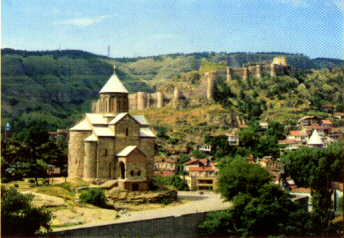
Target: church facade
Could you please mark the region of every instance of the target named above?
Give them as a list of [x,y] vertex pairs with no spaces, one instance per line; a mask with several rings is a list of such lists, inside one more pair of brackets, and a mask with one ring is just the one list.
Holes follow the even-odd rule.
[[101,90],[99,99],[96,103],[95,111],[91,113],[86,113],[85,117],[73,127],[69,129],[68,160],[68,177],[73,178],[77,177],[89,181],[94,181],[117,180],[120,189],[131,190],[147,190],[153,173],[153,168],[155,149],[155,136],[149,126],[149,124],[143,115],[132,115],[128,113],[129,108],[128,91],[119,79],[114,70],[113,74]]

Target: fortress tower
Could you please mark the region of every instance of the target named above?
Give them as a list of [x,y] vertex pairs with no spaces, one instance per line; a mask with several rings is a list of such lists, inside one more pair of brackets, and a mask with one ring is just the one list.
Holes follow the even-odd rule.
[[207,75],[207,98],[208,100],[212,100],[214,99],[215,83],[216,76],[216,72],[208,72]]
[[255,77],[257,78],[261,78],[262,76],[262,65],[258,64],[259,65],[256,65]]
[[229,81],[233,79],[233,71],[231,67],[226,67],[226,80]]
[[173,101],[172,101],[174,109],[175,108],[177,108],[179,104],[180,97],[180,93],[178,87],[175,87],[174,90],[173,97]]
[[244,67],[243,70],[243,77],[242,75],[243,80],[247,80],[249,76],[249,71],[248,67]]
[[164,97],[162,93],[163,92],[157,92],[156,95],[157,104],[157,108],[160,108],[164,106]]
[[143,92],[138,92],[137,95],[137,109],[140,110],[144,110],[146,108],[147,102],[146,94]]

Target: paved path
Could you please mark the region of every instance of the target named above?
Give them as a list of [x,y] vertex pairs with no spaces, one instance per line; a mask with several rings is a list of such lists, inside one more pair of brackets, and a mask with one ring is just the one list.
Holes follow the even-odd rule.
[[115,221],[118,222],[131,221],[136,220],[157,218],[159,217],[178,216],[186,214],[211,211],[225,209],[229,207],[230,203],[223,201],[218,194],[210,193],[199,194],[199,192],[178,192],[178,198],[184,200],[190,200],[185,204],[178,205],[176,206],[156,209],[136,212],[132,212]]
[[[228,202],[223,202],[219,195],[211,192],[204,192],[202,195],[198,192],[178,192],[178,198],[184,200],[188,200],[187,203],[170,207],[134,212],[128,212],[121,215],[121,217],[111,222],[98,223],[97,226],[102,225],[118,223],[140,220],[143,220],[157,218],[172,216],[178,216],[186,214],[219,210],[229,208],[231,204]],[[87,224],[73,227],[73,228],[77,228],[95,226],[91,224]],[[65,230],[63,229],[55,229],[58,230]]]

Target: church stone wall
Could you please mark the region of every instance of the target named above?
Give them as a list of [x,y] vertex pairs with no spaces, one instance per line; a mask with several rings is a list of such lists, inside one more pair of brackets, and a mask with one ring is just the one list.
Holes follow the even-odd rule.
[[86,142],[85,143],[85,149],[84,168],[84,177],[88,179],[96,178],[97,174],[97,162],[96,164],[97,158],[97,142],[95,141],[88,141]]
[[84,147],[84,141],[90,134],[91,136],[91,131],[70,131],[69,134],[69,143],[68,147],[69,149],[68,154],[69,152],[68,169],[68,176],[71,177],[83,177],[84,163],[84,158],[85,154]]
[[115,178],[115,174],[114,170],[115,170],[113,161],[115,156],[114,145],[114,137],[99,137],[98,140],[97,154],[98,158],[97,163],[97,178]]
[[148,160],[147,163],[147,173],[148,179],[151,179],[152,175],[153,175],[154,165],[155,144],[155,140],[154,138],[150,138],[146,137],[148,138],[141,138],[139,146],[139,149],[146,155]]
[[128,172],[128,179],[132,180],[130,181],[139,180],[143,181],[142,180],[146,181],[147,179],[146,169],[147,159],[139,151],[136,150],[132,152],[126,160],[126,168]]

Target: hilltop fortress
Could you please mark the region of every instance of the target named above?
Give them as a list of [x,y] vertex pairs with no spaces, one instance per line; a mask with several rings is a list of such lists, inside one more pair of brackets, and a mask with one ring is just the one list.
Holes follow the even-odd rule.
[[[228,82],[240,78],[247,81],[250,77],[261,78],[266,75],[270,75],[272,78],[280,75],[286,75],[290,70],[287,59],[286,57],[276,57],[271,61],[267,61],[256,63],[250,63],[246,64],[242,67],[224,67],[220,70],[209,72],[205,72],[204,76],[205,80],[202,80],[198,88],[193,91],[182,89],[175,87],[173,91],[167,92],[158,91],[154,93],[136,92],[138,93],[129,94],[129,110],[143,110],[147,108],[160,108],[166,106],[171,106],[176,108],[187,102],[191,102],[195,95],[202,95],[209,101],[213,101],[217,80],[222,79],[226,80]],[[92,108],[92,112],[99,112],[103,106],[104,99],[101,97],[97,102],[93,103]]]

